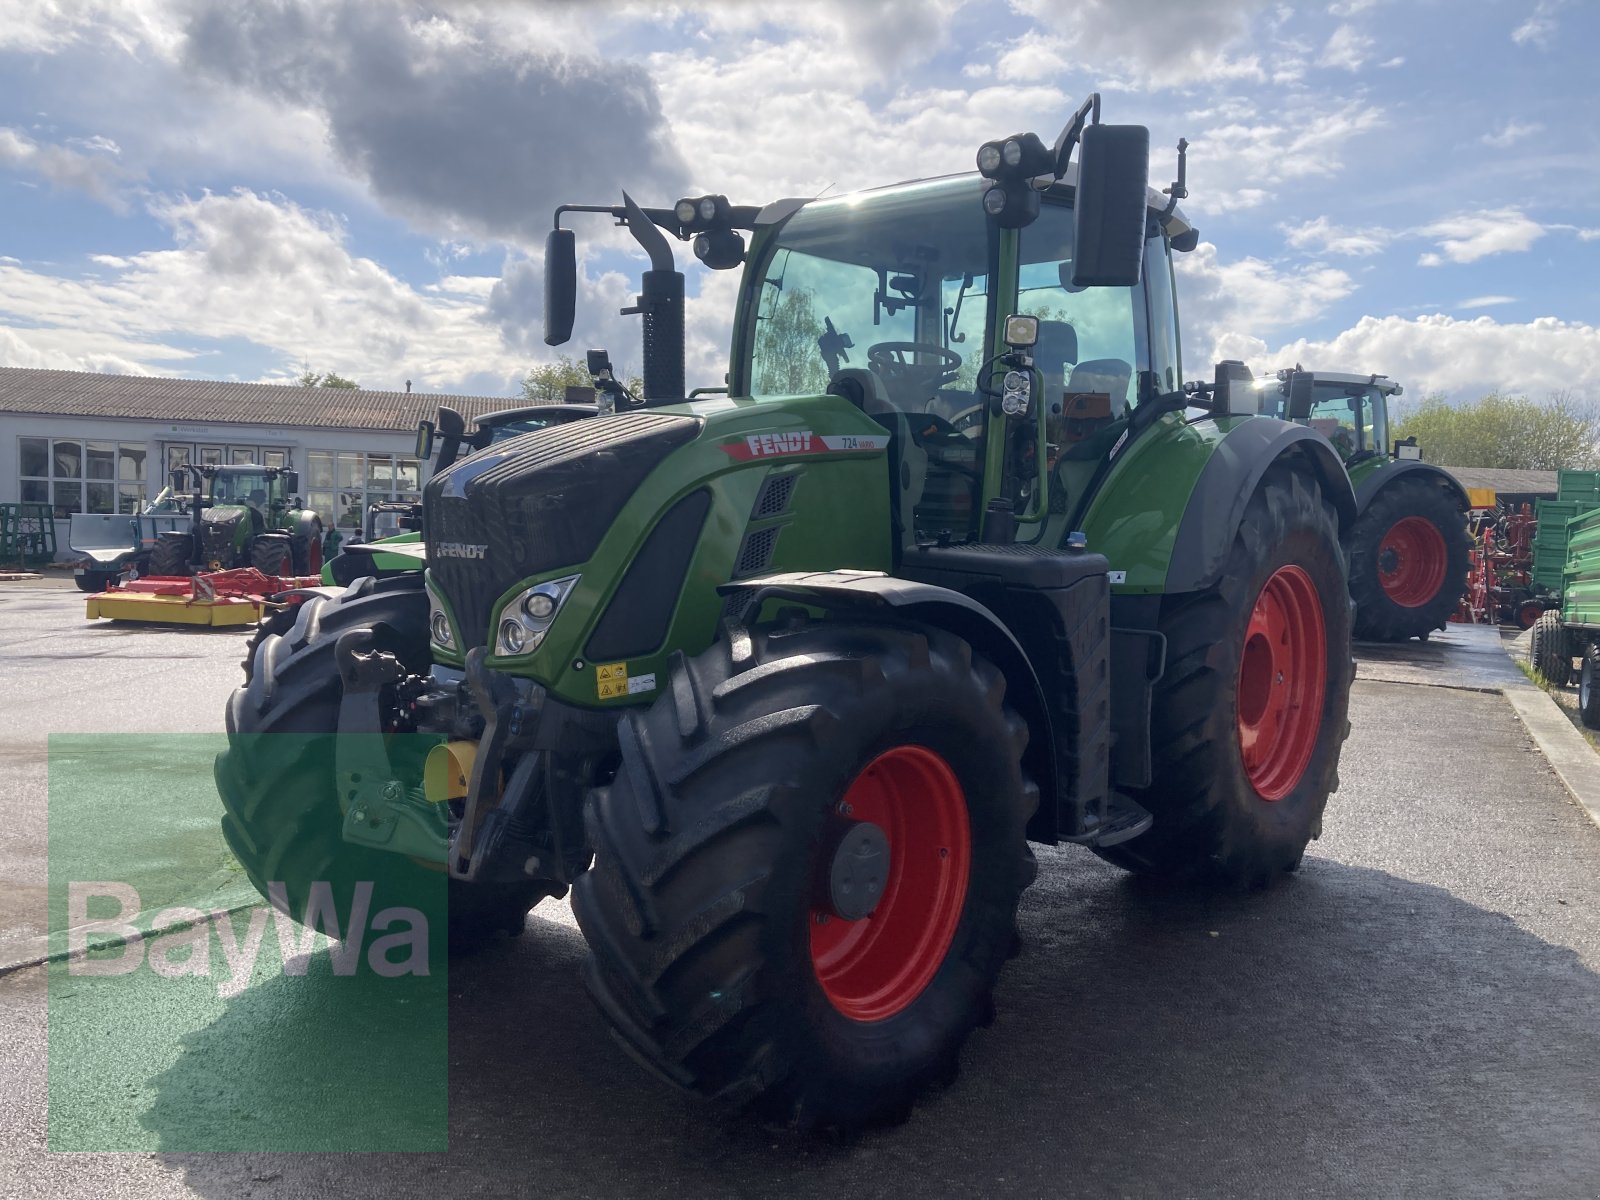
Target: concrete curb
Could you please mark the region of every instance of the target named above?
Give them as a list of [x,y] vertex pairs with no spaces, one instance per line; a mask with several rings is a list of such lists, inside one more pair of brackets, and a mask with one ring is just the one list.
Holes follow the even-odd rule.
[[36,573],[0,572],[0,582],[7,582],[30,581],[39,579],[44,576]]
[[[85,943],[89,934],[100,934],[102,938],[94,943],[94,950],[108,949],[131,943],[146,941],[171,931],[190,927],[193,922],[182,922],[157,930],[150,930],[149,925],[160,909],[151,909],[135,915],[127,923],[135,925],[135,936],[123,938],[106,938],[101,924],[32,935],[0,942],[0,978],[19,971],[53,962],[84,957],[88,950],[71,948],[74,934],[81,935]],[[208,921],[214,912],[223,912],[229,915],[267,904],[263,898],[256,896],[249,899],[224,902],[219,909],[202,909]]]
[[1538,748],[1563,784],[1596,826],[1600,828],[1600,758],[1582,735],[1574,728],[1566,715],[1550,696],[1535,687],[1508,689],[1503,693]]

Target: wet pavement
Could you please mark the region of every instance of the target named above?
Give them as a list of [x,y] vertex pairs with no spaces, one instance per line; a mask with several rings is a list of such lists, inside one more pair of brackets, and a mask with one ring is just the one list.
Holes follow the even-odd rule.
[[[161,1020],[182,1053],[144,1044],[148,1075],[136,1092],[102,1100],[152,1139],[148,1154],[50,1154],[45,1149],[45,971],[35,968],[0,976],[0,1196],[264,1197],[473,1195],[642,1196],[980,1195],[1576,1197],[1600,1194],[1600,835],[1541,758],[1504,698],[1491,688],[1515,685],[1473,633],[1379,653],[1362,648],[1340,790],[1300,873],[1262,895],[1222,897],[1143,884],[1074,849],[1040,850],[1040,880],[1023,898],[1024,951],[1002,977],[996,1023],[969,1042],[958,1082],[919,1105],[908,1125],[848,1141],[812,1140],[717,1115],[645,1077],[608,1037],[576,977],[583,944],[564,905],[545,902],[520,940],[503,943],[449,970],[448,1152],[413,1154],[193,1153],[197,1138],[292,1094],[309,1046],[345,1056],[345,1109],[403,1119],[404,1099],[377,1061],[398,1047],[373,1037],[370,1072],[362,1070],[361,1038],[317,1041],[349,996],[328,976],[262,978],[235,997],[169,1005]],[[72,623],[76,596],[22,603],[0,590],[0,745],[14,780],[0,867],[6,897],[43,880],[43,732],[56,729],[215,731],[244,635],[197,632],[107,635]],[[43,920],[42,896],[9,909],[11,921]]]

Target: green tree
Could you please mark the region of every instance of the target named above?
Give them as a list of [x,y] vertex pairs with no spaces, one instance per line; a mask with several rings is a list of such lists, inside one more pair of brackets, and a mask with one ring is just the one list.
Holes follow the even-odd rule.
[[816,315],[812,292],[795,289],[781,294],[763,319],[754,366],[757,392],[766,395],[806,395],[824,392],[828,381],[827,367],[818,348],[818,339],[824,331],[824,322]]
[[310,388],[317,387],[355,389],[359,387],[357,382],[341,376],[334,372],[320,374],[307,367],[298,378],[297,382],[302,387]]
[[1471,404],[1451,406],[1441,394],[1429,394],[1416,407],[1403,406],[1390,433],[1395,440],[1415,436],[1426,460],[1444,466],[1550,470],[1600,467],[1600,414],[1592,405],[1576,402],[1568,392],[1553,393],[1544,404],[1523,397],[1492,392]]
[[[560,355],[552,362],[544,363],[530,369],[522,382],[523,397],[532,404],[562,403],[568,387],[592,388],[593,382],[585,364],[568,355]],[[629,392],[636,396],[642,395],[643,387],[642,380],[634,375],[621,379]]]

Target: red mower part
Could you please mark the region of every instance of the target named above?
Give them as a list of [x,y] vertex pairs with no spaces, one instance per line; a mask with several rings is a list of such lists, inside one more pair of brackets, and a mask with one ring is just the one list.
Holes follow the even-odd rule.
[[815,975],[830,1003],[844,1016],[863,1023],[888,1018],[910,1006],[934,978],[949,949],[964,910],[973,851],[964,792],[949,764],[935,752],[921,745],[903,745],[880,754],[857,775],[846,792],[839,812],[849,820],[874,824],[888,837],[890,864],[882,894],[871,914],[854,922],[834,916],[823,903],[810,913],[810,954]]
[[1312,756],[1318,737],[1327,677],[1327,646],[1323,610],[1316,586],[1304,569],[1293,564],[1280,567],[1264,584],[1251,613],[1240,661],[1237,691],[1237,721],[1242,760],[1251,785],[1264,800],[1276,801],[1288,794],[1298,784]]
[[1437,527],[1425,517],[1411,516],[1395,522],[1385,534],[1380,544],[1378,554],[1379,582],[1388,598],[1399,606],[1409,608],[1421,607],[1434,599],[1444,582],[1448,564],[1448,554],[1445,542]]

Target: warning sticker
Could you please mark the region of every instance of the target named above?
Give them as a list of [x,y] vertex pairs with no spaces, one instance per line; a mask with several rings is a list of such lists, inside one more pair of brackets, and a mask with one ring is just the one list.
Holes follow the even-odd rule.
[[809,430],[750,435],[739,441],[724,443],[723,450],[733,458],[743,460],[773,457],[856,451],[869,452],[886,450],[888,443],[888,435],[818,435]]
[[599,699],[604,700],[628,695],[629,687],[626,663],[596,665],[597,694]]

